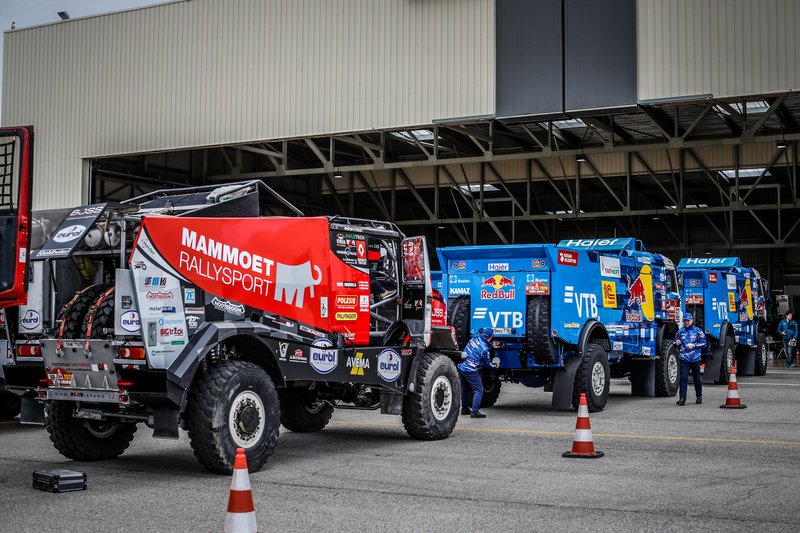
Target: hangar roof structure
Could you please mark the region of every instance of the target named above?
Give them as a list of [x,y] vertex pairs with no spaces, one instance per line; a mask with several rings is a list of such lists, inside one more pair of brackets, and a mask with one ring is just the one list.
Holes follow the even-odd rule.
[[423,231],[434,244],[552,241],[571,236],[636,235],[654,249],[680,254],[737,254],[769,271],[781,263],[800,275],[797,142],[800,137],[799,6],[790,0],[605,0],[342,0],[335,2],[316,0],[190,0],[5,32],[3,124],[33,123],[37,129],[35,206],[47,209],[103,199],[120,200],[170,182],[179,185],[262,178],[311,212],[334,212],[392,219],[410,233]]

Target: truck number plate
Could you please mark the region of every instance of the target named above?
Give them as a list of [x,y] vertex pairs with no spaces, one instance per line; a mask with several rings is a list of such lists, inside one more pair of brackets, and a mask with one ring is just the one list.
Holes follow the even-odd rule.
[[47,391],[47,400],[54,400],[84,401],[110,403],[118,403],[119,399],[119,395],[118,391],[105,391],[91,390],[69,389],[61,389],[49,388]]

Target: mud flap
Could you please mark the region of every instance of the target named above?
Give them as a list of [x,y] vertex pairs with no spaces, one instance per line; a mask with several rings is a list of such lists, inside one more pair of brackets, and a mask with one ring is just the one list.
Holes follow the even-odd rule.
[[385,389],[381,391],[380,397],[381,405],[381,414],[399,415],[402,414],[403,399],[403,395]]
[[582,358],[578,356],[565,357],[564,364],[564,369],[556,372],[552,389],[553,393],[551,406],[553,409],[572,410],[572,398],[575,376]]
[[44,425],[45,421],[44,406],[33,398],[21,397],[20,423],[27,424]]
[[719,380],[721,366],[724,356],[723,351],[724,345],[721,346],[718,346],[712,349],[710,356],[706,358],[704,362],[705,366],[703,373],[702,382],[705,384],[713,384]]
[[755,374],[756,348],[745,346],[737,346],[735,352],[737,364],[736,369],[736,374],[739,375],[754,376]]
[[631,395],[637,397],[655,397],[655,359],[650,358],[646,359],[639,359],[632,361],[632,367],[630,379],[631,385]]
[[178,425],[179,413],[176,411],[159,410],[154,412],[152,416],[153,424],[153,438],[175,439],[179,439]]

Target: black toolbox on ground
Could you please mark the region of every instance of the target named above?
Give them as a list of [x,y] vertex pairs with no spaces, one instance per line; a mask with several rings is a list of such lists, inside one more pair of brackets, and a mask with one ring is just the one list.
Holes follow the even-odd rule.
[[40,490],[57,493],[84,490],[87,488],[87,477],[85,473],[62,469],[55,469],[53,470],[38,470],[33,472],[33,487]]

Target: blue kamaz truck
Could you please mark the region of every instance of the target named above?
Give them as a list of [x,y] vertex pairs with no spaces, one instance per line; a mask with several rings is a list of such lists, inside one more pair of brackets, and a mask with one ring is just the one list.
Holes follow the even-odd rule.
[[442,290],[448,299],[448,323],[455,328],[459,345],[463,347],[470,336],[487,327],[493,327],[495,335],[492,357],[499,359],[500,367],[491,374],[483,375],[486,388],[483,404],[490,407],[497,399],[502,381],[520,383],[530,387],[542,387],[553,392],[552,405],[556,408],[577,408],[580,393],[586,392],[590,410],[597,411],[604,409],[609,393],[610,377],[630,377],[634,396],[675,396],[678,385],[678,353],[673,341],[681,316],[680,298],[674,265],[667,257],[645,251],[640,241],[630,238],[605,239],[565,240],[556,245],[544,244],[440,248],[438,254],[443,273]]
[[704,358],[703,382],[727,383],[732,364],[737,360],[737,375],[764,375],[767,369],[768,355],[766,340],[766,302],[769,296],[768,281],[762,278],[756,269],[742,266],[740,259],[736,257],[715,258],[711,257],[682,258],[678,266],[678,278],[685,310],[693,313],[695,324],[704,330],[709,341]]

